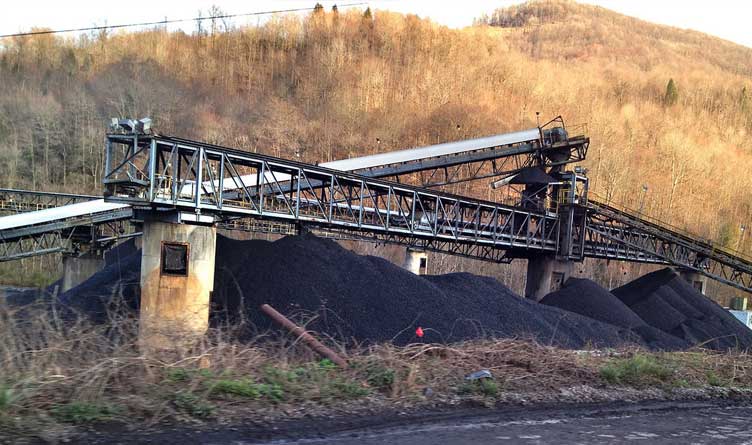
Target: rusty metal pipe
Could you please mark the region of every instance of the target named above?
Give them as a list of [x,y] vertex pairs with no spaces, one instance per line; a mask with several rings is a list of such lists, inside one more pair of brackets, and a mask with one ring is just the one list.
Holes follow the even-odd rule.
[[273,320],[285,328],[294,335],[303,340],[310,348],[323,357],[327,358],[340,367],[347,368],[348,366],[347,362],[335,352],[323,344],[303,328],[295,324],[283,315],[267,304],[262,304],[260,309]]

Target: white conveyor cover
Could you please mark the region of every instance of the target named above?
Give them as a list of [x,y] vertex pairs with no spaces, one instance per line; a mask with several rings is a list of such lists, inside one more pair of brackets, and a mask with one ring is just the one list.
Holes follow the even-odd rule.
[[[366,156],[327,162],[318,165],[322,167],[342,171],[352,171],[424,159],[475,151],[506,145],[537,140],[541,137],[538,127],[526,130],[473,139],[459,141],[382,153]],[[255,185],[257,180],[256,175],[245,175],[240,177],[246,186]],[[237,188],[231,179],[226,178],[223,185],[223,190],[231,190]],[[276,181],[290,180],[289,175],[277,174]],[[266,173],[265,178],[267,183],[273,181],[272,176]],[[203,182],[208,189],[211,185],[211,181]],[[192,189],[183,189],[186,193],[190,193]]]
[[319,166],[342,171],[351,171],[412,161],[473,151],[512,144],[536,140],[540,138],[540,131],[536,128],[511,133],[460,141],[382,153],[372,155],[323,163]]
[[130,207],[130,205],[105,202],[102,198],[94,200],[46,209],[0,217],[0,230],[5,230],[34,225],[47,223],[72,217],[91,215],[113,210]]

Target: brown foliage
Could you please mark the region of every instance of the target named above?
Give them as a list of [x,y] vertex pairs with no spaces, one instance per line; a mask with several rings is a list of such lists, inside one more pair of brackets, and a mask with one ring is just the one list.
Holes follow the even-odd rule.
[[[193,34],[160,30],[64,38],[42,36],[7,39],[0,53],[0,166],[3,186],[99,192],[102,169],[102,131],[109,116],[152,116],[160,132],[211,141],[285,157],[299,156],[313,162],[533,127],[536,110],[544,116],[563,115],[569,124],[586,123],[592,142],[588,165],[595,192],[734,247],[749,249],[750,241],[740,238],[739,224],[748,223],[752,212],[750,162],[752,158],[752,107],[747,107],[743,88],[751,83],[752,53],[750,49],[695,32],[650,24],[596,7],[567,2],[534,2],[498,12],[481,25],[455,31],[418,18],[380,11],[367,18],[360,12],[320,12],[310,17],[279,16],[258,27],[245,27]],[[680,88],[673,107],[664,107],[665,86],[671,77]],[[451,187],[453,191],[489,196],[486,183]],[[643,183],[650,189],[643,198]]]

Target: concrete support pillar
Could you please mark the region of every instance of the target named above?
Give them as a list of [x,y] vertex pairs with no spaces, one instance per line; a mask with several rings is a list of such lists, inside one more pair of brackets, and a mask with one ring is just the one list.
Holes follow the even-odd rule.
[[417,275],[425,275],[427,271],[427,252],[408,248],[407,247],[405,255],[405,259],[402,267],[407,270]]
[[77,286],[89,278],[97,272],[104,268],[105,264],[104,256],[92,252],[79,256],[63,255],[63,270],[62,285],[60,291],[65,292]]
[[140,327],[140,346],[146,352],[172,351],[179,352],[192,345],[205,333],[208,327],[210,297],[213,289],[215,263],[216,227],[146,220],[144,224],[142,242]]
[[678,269],[677,271],[681,278],[682,278],[693,286],[697,290],[701,292],[704,296],[706,293],[707,281],[707,277],[701,274],[689,269]]
[[573,269],[573,262],[558,260],[552,256],[538,256],[528,259],[525,294],[526,298],[539,301],[546,295],[561,288],[564,282],[571,276]]

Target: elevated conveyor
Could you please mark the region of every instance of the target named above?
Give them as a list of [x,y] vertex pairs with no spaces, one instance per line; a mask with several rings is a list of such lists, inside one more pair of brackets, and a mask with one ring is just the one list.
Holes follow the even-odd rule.
[[642,216],[637,216],[637,212],[621,209],[590,197],[587,204],[586,255],[590,257],[665,264],[696,272],[715,280],[747,292],[752,292],[752,259],[741,254],[715,245],[694,235],[684,232],[665,223]]
[[[428,186],[444,185],[464,181],[513,173],[533,165],[552,167],[584,159],[589,141],[583,137],[568,140],[559,127],[543,129],[537,128],[492,136],[383,153],[324,163],[320,167],[343,171],[354,171],[373,178],[387,177],[392,180]],[[92,229],[87,219],[46,212],[42,212],[37,216],[7,219],[0,217],[0,226],[9,225],[5,240],[0,237],[0,250],[14,253],[0,258],[16,259],[16,252],[23,251],[26,255],[50,253],[50,239],[65,241],[75,225],[78,233]],[[97,219],[119,221],[127,211],[113,208],[111,216],[106,214],[109,210],[101,208],[96,196],[0,189],[0,213],[21,213],[65,206],[67,211],[74,211],[75,207],[67,208],[71,203],[90,202],[94,213],[105,212]],[[260,181],[256,174],[245,174],[235,177],[205,179],[199,189],[202,194],[221,185],[228,195],[234,191],[236,199],[242,199],[243,193],[239,190],[249,185],[258,185]],[[284,172],[274,172],[274,177],[266,171],[264,182],[278,182],[280,193],[287,193],[292,179]],[[222,222],[228,228],[251,227],[261,230],[271,227],[276,231],[280,231],[281,224],[257,223],[246,224],[237,220]],[[190,197],[196,186],[192,181],[185,181],[174,192]],[[45,248],[40,248],[30,237],[41,237]],[[18,233],[23,233],[23,250],[18,242]],[[314,188],[322,185],[312,178],[309,184]],[[47,223],[38,226],[33,218],[40,218]],[[176,142],[194,142],[177,138],[170,138]],[[130,170],[131,177],[138,176],[138,170]],[[245,193],[255,193],[250,187]],[[292,228],[288,227],[282,231],[288,233]],[[356,236],[350,233],[336,236]],[[131,135],[137,140],[139,135]],[[69,230],[64,234],[58,231]],[[558,118],[551,122],[562,121]]]
[[[517,249],[555,251],[557,240],[557,221],[555,217],[532,211],[381,180],[321,167],[213,145],[162,136],[141,135],[136,142],[130,135],[110,134],[108,138],[108,166],[104,180],[108,201],[147,207],[182,211],[182,221],[205,222],[242,217],[297,222],[315,226],[392,236],[440,240],[455,244],[481,245],[498,250]],[[239,185],[243,193],[227,192],[224,181]],[[185,194],[186,184],[201,184],[200,191],[195,187],[190,195]],[[256,184],[246,184],[241,178],[251,176],[260,178]]]
[[100,199],[100,196],[51,192],[32,191],[6,188],[0,188],[0,215],[12,214],[36,211]]
[[[585,159],[589,138],[568,136],[564,133],[534,129],[502,135],[330,162],[316,166],[173,137],[151,135],[109,134],[105,183],[108,190],[107,201],[117,202],[117,208],[90,207],[99,218],[121,219],[130,211],[130,205],[179,211],[186,220],[219,222],[229,228],[252,230],[273,225],[281,233],[289,233],[291,225],[303,224],[324,233],[387,242],[493,261],[508,261],[540,254],[561,256],[563,248],[577,251],[566,258],[574,259],[586,257],[670,265],[695,272],[752,293],[752,260],[665,225],[582,194],[577,201],[573,191],[571,205],[534,209],[504,205],[420,188],[501,175],[512,175],[532,165],[556,172],[565,164]],[[22,233],[28,230],[42,234],[50,224],[75,224],[76,218],[72,215],[53,221],[13,223],[0,218],[0,234]],[[583,222],[575,228],[569,221],[582,218]],[[417,184],[406,185],[378,178]],[[556,177],[578,176],[570,172]]]
[[8,261],[43,254],[59,252],[69,252],[75,250],[77,242],[108,242],[126,231],[120,225],[133,217],[132,207],[126,205],[106,202],[100,198],[71,204],[22,213],[18,213],[0,218],[0,261]]

